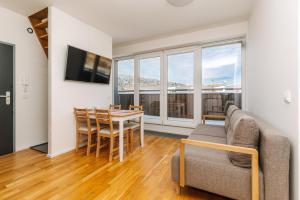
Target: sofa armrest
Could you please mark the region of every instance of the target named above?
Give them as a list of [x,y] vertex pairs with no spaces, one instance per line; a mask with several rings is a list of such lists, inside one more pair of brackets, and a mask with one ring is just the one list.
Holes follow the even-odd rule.
[[180,146],[180,176],[179,181],[180,187],[184,187],[185,185],[185,145],[190,145],[198,147],[206,148],[224,151],[229,151],[238,153],[242,153],[251,155],[251,168],[252,174],[251,172],[252,188],[252,200],[259,200],[259,171],[258,156],[258,152],[256,149],[236,146],[224,144],[214,143],[209,142],[201,141],[186,139],[181,139]]
[[227,116],[223,115],[202,115],[202,120],[204,125],[205,123],[207,118],[210,119],[211,119],[225,120],[225,118]]

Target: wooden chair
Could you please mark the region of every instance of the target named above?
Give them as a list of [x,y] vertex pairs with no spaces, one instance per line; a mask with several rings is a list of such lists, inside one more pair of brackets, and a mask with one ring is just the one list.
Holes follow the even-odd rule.
[[143,105],[139,106],[137,106],[129,105],[129,110],[134,110],[143,111]]
[[221,113],[215,114],[206,114],[202,115],[201,120],[202,120],[202,124],[205,124],[207,119],[218,120],[225,120],[227,112],[228,109],[230,105],[234,105],[234,102],[231,100],[227,100],[225,104],[224,109]]
[[[114,127],[114,125],[112,121],[111,112],[110,110],[100,109],[96,109],[95,112],[95,116],[97,127],[97,140],[96,157],[99,157],[100,147],[101,149],[104,145],[103,143],[101,146],[101,139],[103,138],[107,138],[110,140],[109,144],[109,161],[111,162],[113,158],[113,153],[118,150],[118,147],[114,149],[114,142],[115,138],[119,137],[119,131],[118,127]],[[128,153],[129,141],[129,128],[125,127],[124,126],[123,132],[124,130],[124,135],[126,138],[126,150]]]
[[114,110],[121,110],[121,105],[120,104],[116,105],[113,105],[111,103],[109,109]]
[[[126,124],[127,125],[125,126],[129,128],[130,138],[130,148],[131,152],[133,150],[134,140],[134,131],[140,128],[141,126],[140,121],[136,122],[138,121],[130,121]],[[134,110],[143,111],[143,107],[142,105],[140,106],[136,106],[130,105],[129,108],[129,110]]]
[[[86,155],[88,156],[92,147],[96,146],[96,143],[92,144],[92,136],[96,135],[97,131],[96,127],[92,125],[90,120],[89,113],[88,109],[84,109],[74,108],[74,112],[76,123],[76,152],[78,152],[78,150],[81,144],[87,142],[87,150]],[[82,135],[86,135],[88,139],[86,140],[88,141],[82,141],[81,138]]]

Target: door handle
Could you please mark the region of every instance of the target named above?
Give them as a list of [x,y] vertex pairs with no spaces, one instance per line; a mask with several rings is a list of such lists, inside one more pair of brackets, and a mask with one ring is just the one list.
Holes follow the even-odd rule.
[[11,94],[10,96],[10,91],[6,91],[6,94],[4,95],[0,95],[0,98],[5,98],[6,100],[6,105],[10,105],[10,98]]

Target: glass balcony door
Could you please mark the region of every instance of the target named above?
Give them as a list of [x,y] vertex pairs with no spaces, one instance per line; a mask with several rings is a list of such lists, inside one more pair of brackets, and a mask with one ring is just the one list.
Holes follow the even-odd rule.
[[119,60],[116,62],[115,69],[115,74],[117,78],[116,80],[115,78],[115,84],[117,87],[115,88],[114,97],[114,103],[117,104],[121,104],[121,108],[124,109],[128,109],[130,105],[134,105],[134,59],[122,59],[124,60]]
[[194,49],[180,49],[176,51],[170,51],[165,54],[165,88],[166,92],[164,100],[166,111],[165,109],[164,123],[168,125],[181,125],[183,126],[188,125],[192,126],[194,124],[196,115],[194,102],[195,102],[194,86],[195,86],[194,80],[195,70],[195,53]]
[[[228,44],[202,48],[202,115],[218,115],[220,116],[225,115],[230,104],[234,104],[241,108],[242,104],[242,43],[234,43],[232,44]],[[211,120],[211,123],[219,124],[221,121]]]
[[161,78],[161,54],[149,54],[147,55],[143,55],[138,57],[138,75],[139,73],[138,99],[136,99],[136,105],[143,105],[146,118],[145,120],[149,122],[153,121],[154,122],[161,122],[161,93],[162,89]]

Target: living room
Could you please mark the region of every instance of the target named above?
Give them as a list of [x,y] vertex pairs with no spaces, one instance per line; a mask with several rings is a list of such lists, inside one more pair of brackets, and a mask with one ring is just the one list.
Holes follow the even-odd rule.
[[0,148],[0,199],[273,199],[298,199],[299,96],[299,3],[295,0],[243,0],[209,0],[100,1],[40,0],[0,0],[0,23],[2,27],[0,34],[0,120],[1,125]]

